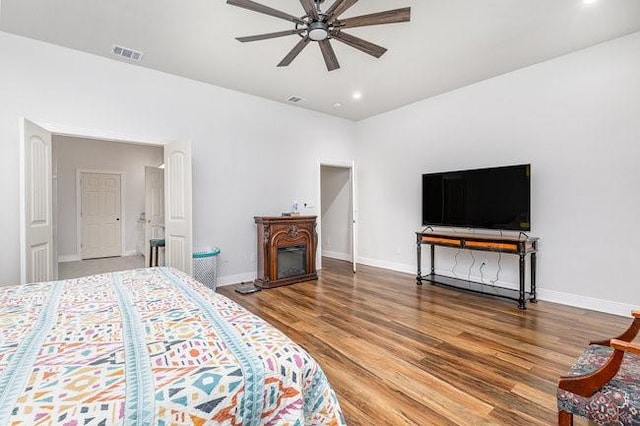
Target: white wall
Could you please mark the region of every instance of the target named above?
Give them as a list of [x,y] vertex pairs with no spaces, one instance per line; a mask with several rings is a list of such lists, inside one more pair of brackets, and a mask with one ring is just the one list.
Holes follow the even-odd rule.
[[58,256],[70,260],[80,260],[80,254],[77,249],[77,206],[76,169],[86,169],[104,171],[117,171],[125,173],[122,187],[124,202],[121,219],[124,232],[123,247],[124,254],[135,254],[137,243],[137,218],[145,209],[145,166],[157,167],[163,160],[163,148],[158,146],[130,144],[53,135],[53,147],[57,160],[58,208]]
[[[640,257],[638,222],[640,178],[640,32],[635,34],[467,87],[362,121],[358,125],[360,252],[363,261],[409,272],[415,272],[415,233],[421,223],[421,173],[524,163],[532,163],[532,234],[541,238],[538,260],[538,281],[541,298],[629,315],[630,306],[640,304],[636,263]],[[503,256],[502,281],[517,283],[517,264],[514,256]],[[436,258],[436,268],[450,273],[454,264],[453,251]],[[465,277],[472,260],[467,251],[458,256],[457,272]],[[495,254],[486,256],[488,261],[484,277],[495,278],[497,263]],[[477,261],[470,275],[479,276]]]
[[[85,129],[85,134],[102,134],[107,139],[122,138],[141,141],[191,140],[193,158],[194,248],[216,244],[222,251],[219,264],[220,283],[234,282],[255,277],[256,236],[253,215],[279,214],[289,209],[292,200],[309,200],[318,203],[319,158],[332,158],[347,161],[354,159],[353,147],[355,123],[166,74],[0,32],[0,51],[3,55],[0,70],[0,142],[1,197],[6,208],[0,210],[0,229],[4,242],[0,247],[0,284],[17,283],[19,278],[19,117],[25,117],[43,126],[54,125],[60,128]],[[304,213],[318,214],[312,210]]]
[[[630,304],[638,304],[634,263],[640,256],[636,219],[640,206],[638,195],[640,136],[640,37],[639,33],[432,98],[355,124],[335,118],[0,32],[0,50],[4,59],[0,71],[0,164],[4,209],[0,209],[0,227],[5,243],[0,246],[0,283],[16,283],[19,277],[19,117],[26,117],[42,125],[87,129],[88,133],[148,141],[189,140],[193,143],[194,181],[194,248],[214,244],[222,247],[220,281],[236,282],[255,272],[255,236],[253,215],[276,214],[289,209],[292,200],[319,200],[317,159],[351,160],[358,151],[360,261],[412,272],[414,268],[415,230],[420,226],[420,175],[424,172],[532,162],[532,234],[541,237],[538,274],[542,297],[627,314]],[[501,280],[515,282],[515,260],[504,259]],[[450,255],[439,256],[439,269],[450,270],[454,261]],[[457,271],[464,274],[471,262],[461,254]],[[492,278],[498,266],[490,257],[485,272]]]
[[351,231],[352,221],[351,180],[349,168],[326,166],[321,166],[321,240],[322,255],[339,259],[351,261]]

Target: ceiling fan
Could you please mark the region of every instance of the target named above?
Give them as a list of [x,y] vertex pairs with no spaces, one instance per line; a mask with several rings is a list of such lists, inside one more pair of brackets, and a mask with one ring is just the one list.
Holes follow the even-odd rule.
[[226,0],[228,4],[289,21],[295,24],[295,29],[257,35],[235,38],[241,42],[248,42],[269,39],[297,34],[302,38],[277,66],[281,67],[288,66],[311,41],[317,42],[321,50],[328,72],[340,68],[336,55],[330,43],[331,38],[337,40],[372,56],[379,58],[388,50],[383,47],[343,32],[344,28],[350,28],[391,23],[406,22],[410,20],[410,7],[369,14],[343,19],[338,19],[341,15],[354,5],[359,0],[335,0],[331,6],[325,11],[321,11],[321,4],[326,0],[299,0],[306,14],[300,18],[250,0]]

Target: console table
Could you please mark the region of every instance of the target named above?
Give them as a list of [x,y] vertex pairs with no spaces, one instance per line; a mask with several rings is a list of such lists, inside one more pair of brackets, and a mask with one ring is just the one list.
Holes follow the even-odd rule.
[[[416,232],[417,266],[417,285],[422,285],[423,280],[436,284],[459,288],[470,291],[516,300],[520,309],[526,309],[526,297],[528,293],[530,303],[536,303],[536,258],[538,238],[525,236],[496,236],[445,231],[430,231],[426,232]],[[435,274],[435,246],[514,254],[519,256],[519,286],[517,290],[491,285],[492,293],[485,292],[486,284],[468,280],[439,275]],[[430,274],[422,275],[421,267],[423,243],[430,245],[430,253],[431,267]],[[530,257],[530,270],[531,276],[530,289],[527,293],[525,287],[525,260],[528,253]]]

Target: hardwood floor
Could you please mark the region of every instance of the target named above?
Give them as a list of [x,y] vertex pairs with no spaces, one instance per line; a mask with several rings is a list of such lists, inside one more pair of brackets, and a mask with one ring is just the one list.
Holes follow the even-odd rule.
[[[516,302],[426,284],[417,287],[414,276],[365,266],[353,274],[348,263],[324,258],[320,279],[245,295],[234,292],[232,286],[219,288],[219,293],[226,295],[278,328],[303,347],[320,363],[336,391],[348,425],[484,425],[549,425],[557,423],[556,390],[558,377],[565,372],[591,339],[610,338],[625,330],[631,319],[541,301],[537,304],[529,304],[526,311],[517,310]],[[576,425],[587,424],[576,417]]]

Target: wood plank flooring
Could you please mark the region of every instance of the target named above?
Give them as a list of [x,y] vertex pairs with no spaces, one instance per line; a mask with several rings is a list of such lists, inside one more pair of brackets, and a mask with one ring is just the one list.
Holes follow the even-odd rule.
[[[336,392],[349,425],[549,425],[557,423],[556,394],[557,380],[582,351],[589,340],[610,338],[625,330],[631,319],[541,301],[537,304],[529,304],[526,311],[518,311],[516,302],[425,284],[417,287],[414,276],[361,265],[357,274],[352,274],[349,263],[324,258],[320,279],[245,295],[234,292],[232,286],[219,288],[219,293],[226,295],[281,330],[310,353],[322,366]],[[577,418],[575,425],[588,424]]]

